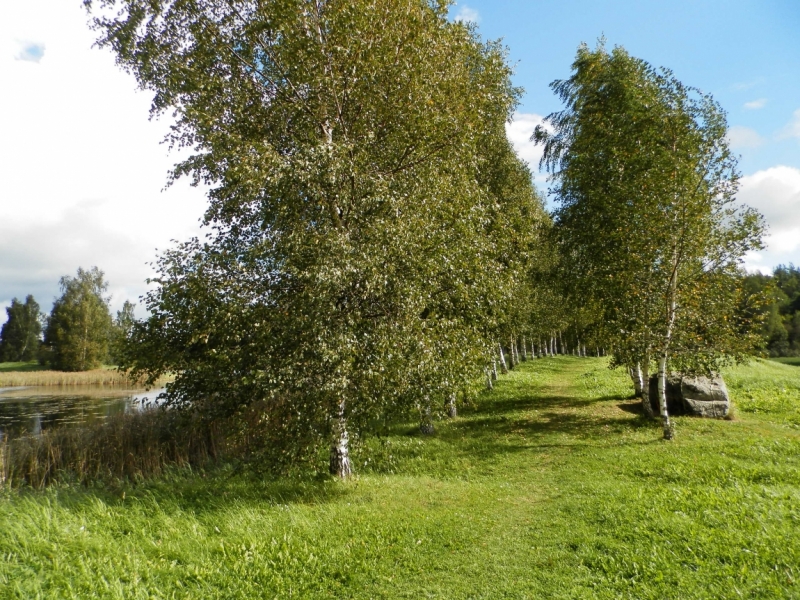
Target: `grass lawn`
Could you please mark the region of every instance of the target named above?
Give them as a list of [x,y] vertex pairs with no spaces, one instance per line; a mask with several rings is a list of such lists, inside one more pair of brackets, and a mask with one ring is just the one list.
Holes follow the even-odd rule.
[[527,362],[506,377],[471,410],[454,420],[438,422],[435,436],[421,437],[412,424],[397,428],[389,437],[370,439],[355,455],[359,475],[347,483],[325,478],[266,480],[221,469],[111,490],[64,487],[43,492],[5,491],[0,498],[0,598],[740,598],[800,597],[800,369],[763,360],[725,373],[737,408],[734,421],[676,418],[676,441],[661,442],[659,424],[644,421],[629,396],[630,385],[623,373],[608,371],[604,360],[557,357]]
[[796,366],[800,366],[800,357],[777,357],[775,358],[771,358],[770,360],[784,364]]

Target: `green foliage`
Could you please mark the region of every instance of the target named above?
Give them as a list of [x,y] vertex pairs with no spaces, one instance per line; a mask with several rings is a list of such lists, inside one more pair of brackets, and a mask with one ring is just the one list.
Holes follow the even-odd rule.
[[103,277],[103,273],[96,266],[89,270],[78,269],[76,277],[63,276],[60,282],[62,294],[55,302],[45,330],[44,345],[48,352],[48,361],[54,369],[66,371],[84,371],[98,367],[108,358],[108,348],[112,323],[108,305],[109,300],[103,296],[108,287]]
[[771,276],[758,273],[748,274],[745,278],[745,284],[752,293],[760,293],[766,296],[768,300],[760,310],[763,321],[762,335],[764,343],[770,356],[800,356],[800,269],[791,264],[787,266],[781,265],[776,268]]
[[[672,445],[653,442],[653,425],[635,414],[636,404],[626,399],[627,375],[607,369],[606,360],[560,357],[524,363],[460,418],[437,424],[437,436],[420,437],[413,422],[395,427],[364,444],[357,457],[363,474],[348,483],[324,477],[268,479],[224,468],[216,471],[177,472],[160,480],[113,488],[61,486],[42,493],[4,492],[0,502],[0,586],[3,597],[208,598],[298,597],[305,598],[787,598],[798,594],[798,501],[800,442],[797,430],[780,422],[782,412],[743,412],[732,422],[679,417],[676,421],[681,435]],[[743,386],[754,378],[766,382],[774,373],[762,362],[738,371]],[[726,373],[737,405],[740,386]]]
[[764,220],[752,209],[735,205],[739,176],[725,136],[728,130],[723,109],[709,96],[682,84],[666,69],[657,70],[618,47],[608,53],[601,42],[594,52],[584,45],[579,48],[570,78],[550,85],[567,108],[546,118],[553,131],[538,126],[534,138],[545,146],[542,164],[552,171],[560,204],[555,216],[560,259],[577,298],[587,297],[597,302],[602,313],[603,331],[614,348],[616,361],[629,366],[656,356],[685,371],[715,371],[728,360],[744,358],[757,344],[756,326],[741,307],[752,300],[742,289],[739,271],[745,251],[760,247]]
[[34,360],[38,354],[41,338],[43,317],[38,304],[31,295],[27,295],[24,304],[14,297],[10,307],[6,308],[7,319],[0,330],[0,362],[22,362]]
[[135,305],[126,299],[121,310],[117,311],[117,315],[112,324],[109,346],[109,359],[112,364],[121,365],[125,360],[125,353],[128,347],[128,341],[132,333],[136,320],[134,313]]
[[211,229],[206,241],[193,240],[165,253],[158,262],[157,288],[145,299],[151,318],[134,328],[128,366],[153,378],[169,370],[178,374],[166,394],[169,405],[194,408],[210,418],[225,417],[257,401],[264,406],[266,463],[275,465],[315,459],[319,445],[339,439],[346,425],[354,434],[394,415],[435,411],[450,395],[470,387],[488,358],[488,335],[503,319],[521,270],[533,249],[534,223],[542,218],[541,201],[505,136],[504,126],[518,98],[502,46],[482,43],[473,28],[447,20],[446,5],[416,0],[367,0],[317,3],[304,0],[278,0],[266,6],[247,1],[161,4],[143,0],[85,2],[96,13],[101,45],[110,46],[143,87],[154,92],[154,112],[176,111],[172,142],[193,148],[195,154],[176,168],[174,176],[189,175],[211,185],[206,223]]

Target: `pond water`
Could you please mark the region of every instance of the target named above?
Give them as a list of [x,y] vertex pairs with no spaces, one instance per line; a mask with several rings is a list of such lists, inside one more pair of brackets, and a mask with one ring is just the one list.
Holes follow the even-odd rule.
[[77,425],[101,422],[110,416],[140,410],[144,404],[154,403],[157,396],[163,389],[146,390],[142,389],[120,389],[98,386],[38,386],[24,387],[0,388],[0,433],[13,437],[27,433],[37,434],[49,428],[59,425]]

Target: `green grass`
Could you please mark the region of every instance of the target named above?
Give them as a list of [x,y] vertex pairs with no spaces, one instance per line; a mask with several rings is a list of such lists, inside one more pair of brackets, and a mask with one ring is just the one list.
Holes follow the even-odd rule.
[[775,423],[792,424],[795,428],[800,427],[800,370],[793,366],[768,360],[755,359],[749,365],[739,366],[727,369],[723,375],[735,401],[735,412],[741,416],[745,413],[762,415]]
[[800,366],[800,357],[776,357],[769,360],[773,361],[794,366]]
[[[659,426],[641,418],[624,374],[607,370],[604,360],[560,357],[528,362],[499,381],[494,392],[484,395],[475,409],[454,420],[438,422],[436,435],[422,438],[412,424],[398,427],[390,436],[369,439],[355,456],[359,477],[345,483],[325,478],[266,480],[224,469],[191,475],[184,473],[138,486],[108,489],[53,488],[45,492],[10,491],[0,502],[0,598],[771,598],[800,596],[800,437],[791,400],[800,386],[800,370],[764,361],[725,373],[738,409],[735,421],[676,418],[676,441],[661,442]],[[776,402],[769,399],[785,387],[787,396]]]

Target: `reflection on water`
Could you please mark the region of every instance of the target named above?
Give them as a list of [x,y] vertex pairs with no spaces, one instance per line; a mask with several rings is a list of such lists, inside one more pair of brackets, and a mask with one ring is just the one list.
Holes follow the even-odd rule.
[[37,433],[57,425],[76,425],[102,422],[109,416],[141,410],[143,405],[155,403],[156,398],[163,389],[149,390],[139,389],[127,390],[96,386],[41,386],[27,387],[0,388],[0,433],[13,437],[26,433]]

